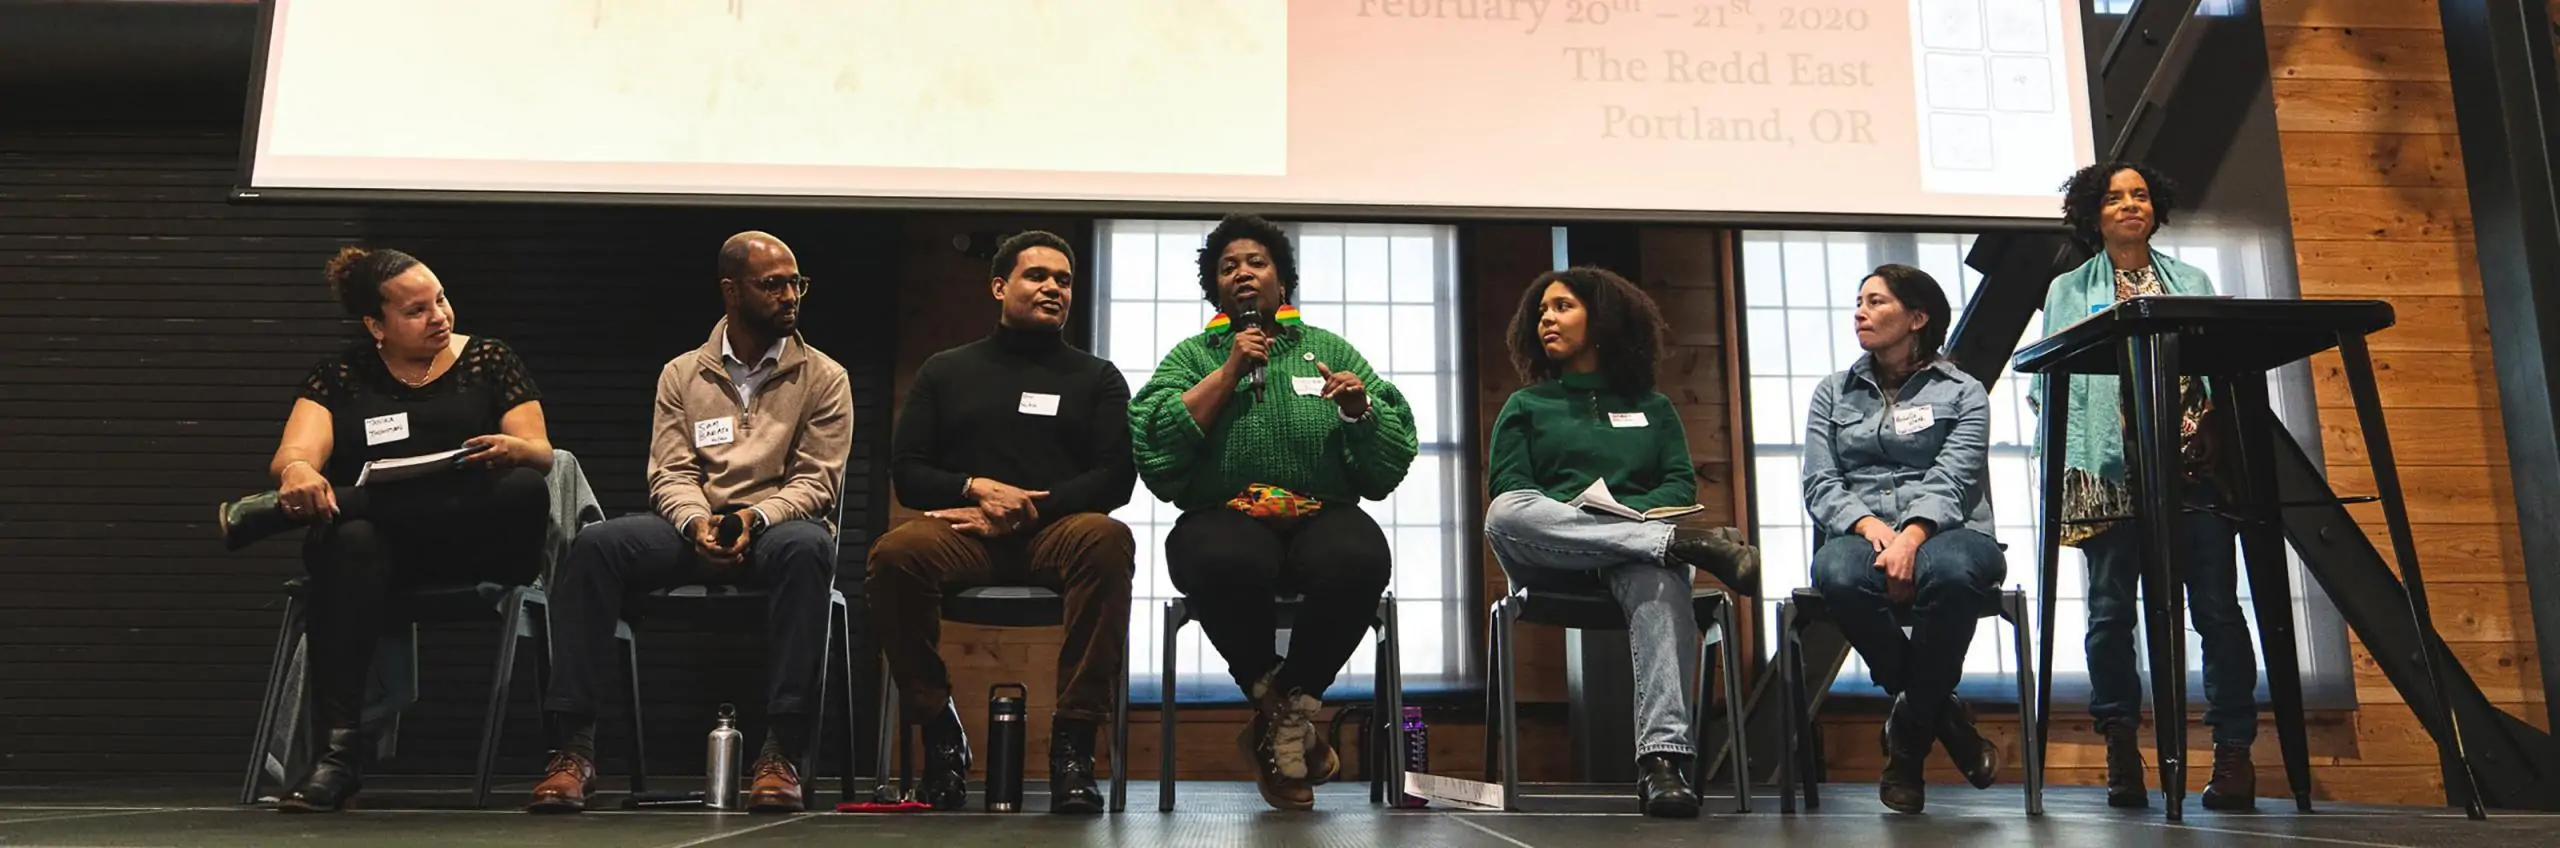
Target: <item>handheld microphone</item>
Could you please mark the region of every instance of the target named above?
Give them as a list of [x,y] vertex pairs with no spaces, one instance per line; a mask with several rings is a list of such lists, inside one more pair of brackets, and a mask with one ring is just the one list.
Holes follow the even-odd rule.
[[[1235,320],[1235,332],[1239,334],[1248,328],[1263,326],[1263,314],[1258,310],[1249,308],[1241,311]],[[1263,364],[1257,364],[1248,377],[1247,384],[1258,388],[1264,384],[1267,361]]]

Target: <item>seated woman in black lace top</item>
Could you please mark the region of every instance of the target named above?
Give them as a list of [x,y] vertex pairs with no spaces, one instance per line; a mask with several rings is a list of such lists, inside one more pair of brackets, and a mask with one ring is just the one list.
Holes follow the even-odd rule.
[[[310,593],[309,663],[314,719],[326,735],[326,752],[278,804],[283,811],[336,811],[358,790],[363,757],[374,748],[360,730],[360,703],[385,605],[394,590],[429,583],[528,583],[536,577],[550,512],[544,473],[553,458],[537,387],[513,352],[502,342],[455,333],[455,314],[437,277],[415,258],[398,251],[349,248],[327,262],[326,276],[348,314],[359,319],[370,338],[318,363],[302,386],[269,469],[280,489],[222,506],[220,525],[232,549],[293,527],[309,525],[304,554]],[[475,451],[427,476],[356,486],[367,462],[467,449]]]

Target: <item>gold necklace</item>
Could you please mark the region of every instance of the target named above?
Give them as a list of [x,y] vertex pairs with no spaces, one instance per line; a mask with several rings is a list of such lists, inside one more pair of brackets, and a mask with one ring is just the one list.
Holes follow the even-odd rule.
[[417,380],[413,381],[400,375],[397,371],[392,369],[390,359],[385,357],[386,372],[393,376],[395,380],[412,389],[420,388],[432,382],[435,361],[432,357],[422,372],[422,376]]

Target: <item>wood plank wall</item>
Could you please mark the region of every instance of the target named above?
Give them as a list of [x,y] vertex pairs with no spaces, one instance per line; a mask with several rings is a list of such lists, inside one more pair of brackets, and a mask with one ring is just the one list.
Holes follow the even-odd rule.
[[[2540,726],[2546,722],[2491,351],[2451,92],[2436,0],[2264,0],[2265,25],[2303,296],[2310,298],[2381,298],[2396,305],[2400,323],[2372,340],[2378,379],[2438,630],[2494,704]],[[2354,649],[2359,709],[2346,750],[2317,772],[2324,794],[2376,802],[2442,803],[2442,778],[2431,742],[2360,643]],[[2370,493],[2373,485],[2353,403],[2336,357],[2327,355],[2313,365],[2331,484],[2344,493]],[[2378,506],[2352,508],[2378,549],[2392,551]]]

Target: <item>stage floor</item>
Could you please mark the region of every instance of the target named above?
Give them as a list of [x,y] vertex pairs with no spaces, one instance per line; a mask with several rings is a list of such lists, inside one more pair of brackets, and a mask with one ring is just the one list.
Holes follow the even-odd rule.
[[[940,848],[1006,845],[1204,846],[1208,845],[1443,846],[1619,846],[1720,845],[1898,848],[2037,846],[2052,848],[2143,848],[2147,846],[2429,846],[2493,848],[2560,845],[2560,815],[2510,813],[2471,823],[2454,810],[2327,804],[2308,816],[2262,800],[2262,814],[2205,814],[2190,801],[2186,822],[2169,824],[2159,809],[2120,812],[2106,808],[2099,790],[2074,787],[2049,791],[2046,816],[2032,820],[2022,813],[2021,790],[1933,786],[1927,815],[1885,814],[1868,783],[1827,786],[1821,812],[1778,815],[1774,796],[1757,796],[1752,814],[1733,814],[1731,798],[1710,798],[1707,816],[1693,822],[1645,819],[1611,786],[1542,786],[1520,814],[1372,808],[1359,784],[1325,787],[1311,815],[1268,811],[1248,783],[1183,783],[1175,814],[1156,813],[1155,783],[1132,784],[1127,814],[1065,819],[1040,813],[832,814],[768,817],[688,811],[596,812],[571,817],[534,817],[508,809],[467,810],[467,779],[386,778],[367,788],[361,810],[334,816],[292,816],[226,803],[230,794],[207,783],[155,790],[123,784],[67,786],[0,785],[0,846],[270,846],[278,844],[524,848],[583,844],[667,848],[856,844],[885,839]],[[491,800],[510,807],[525,798],[530,782],[503,784]],[[1046,809],[1036,783],[1025,807]],[[610,792],[599,800],[611,807],[621,796]]]

